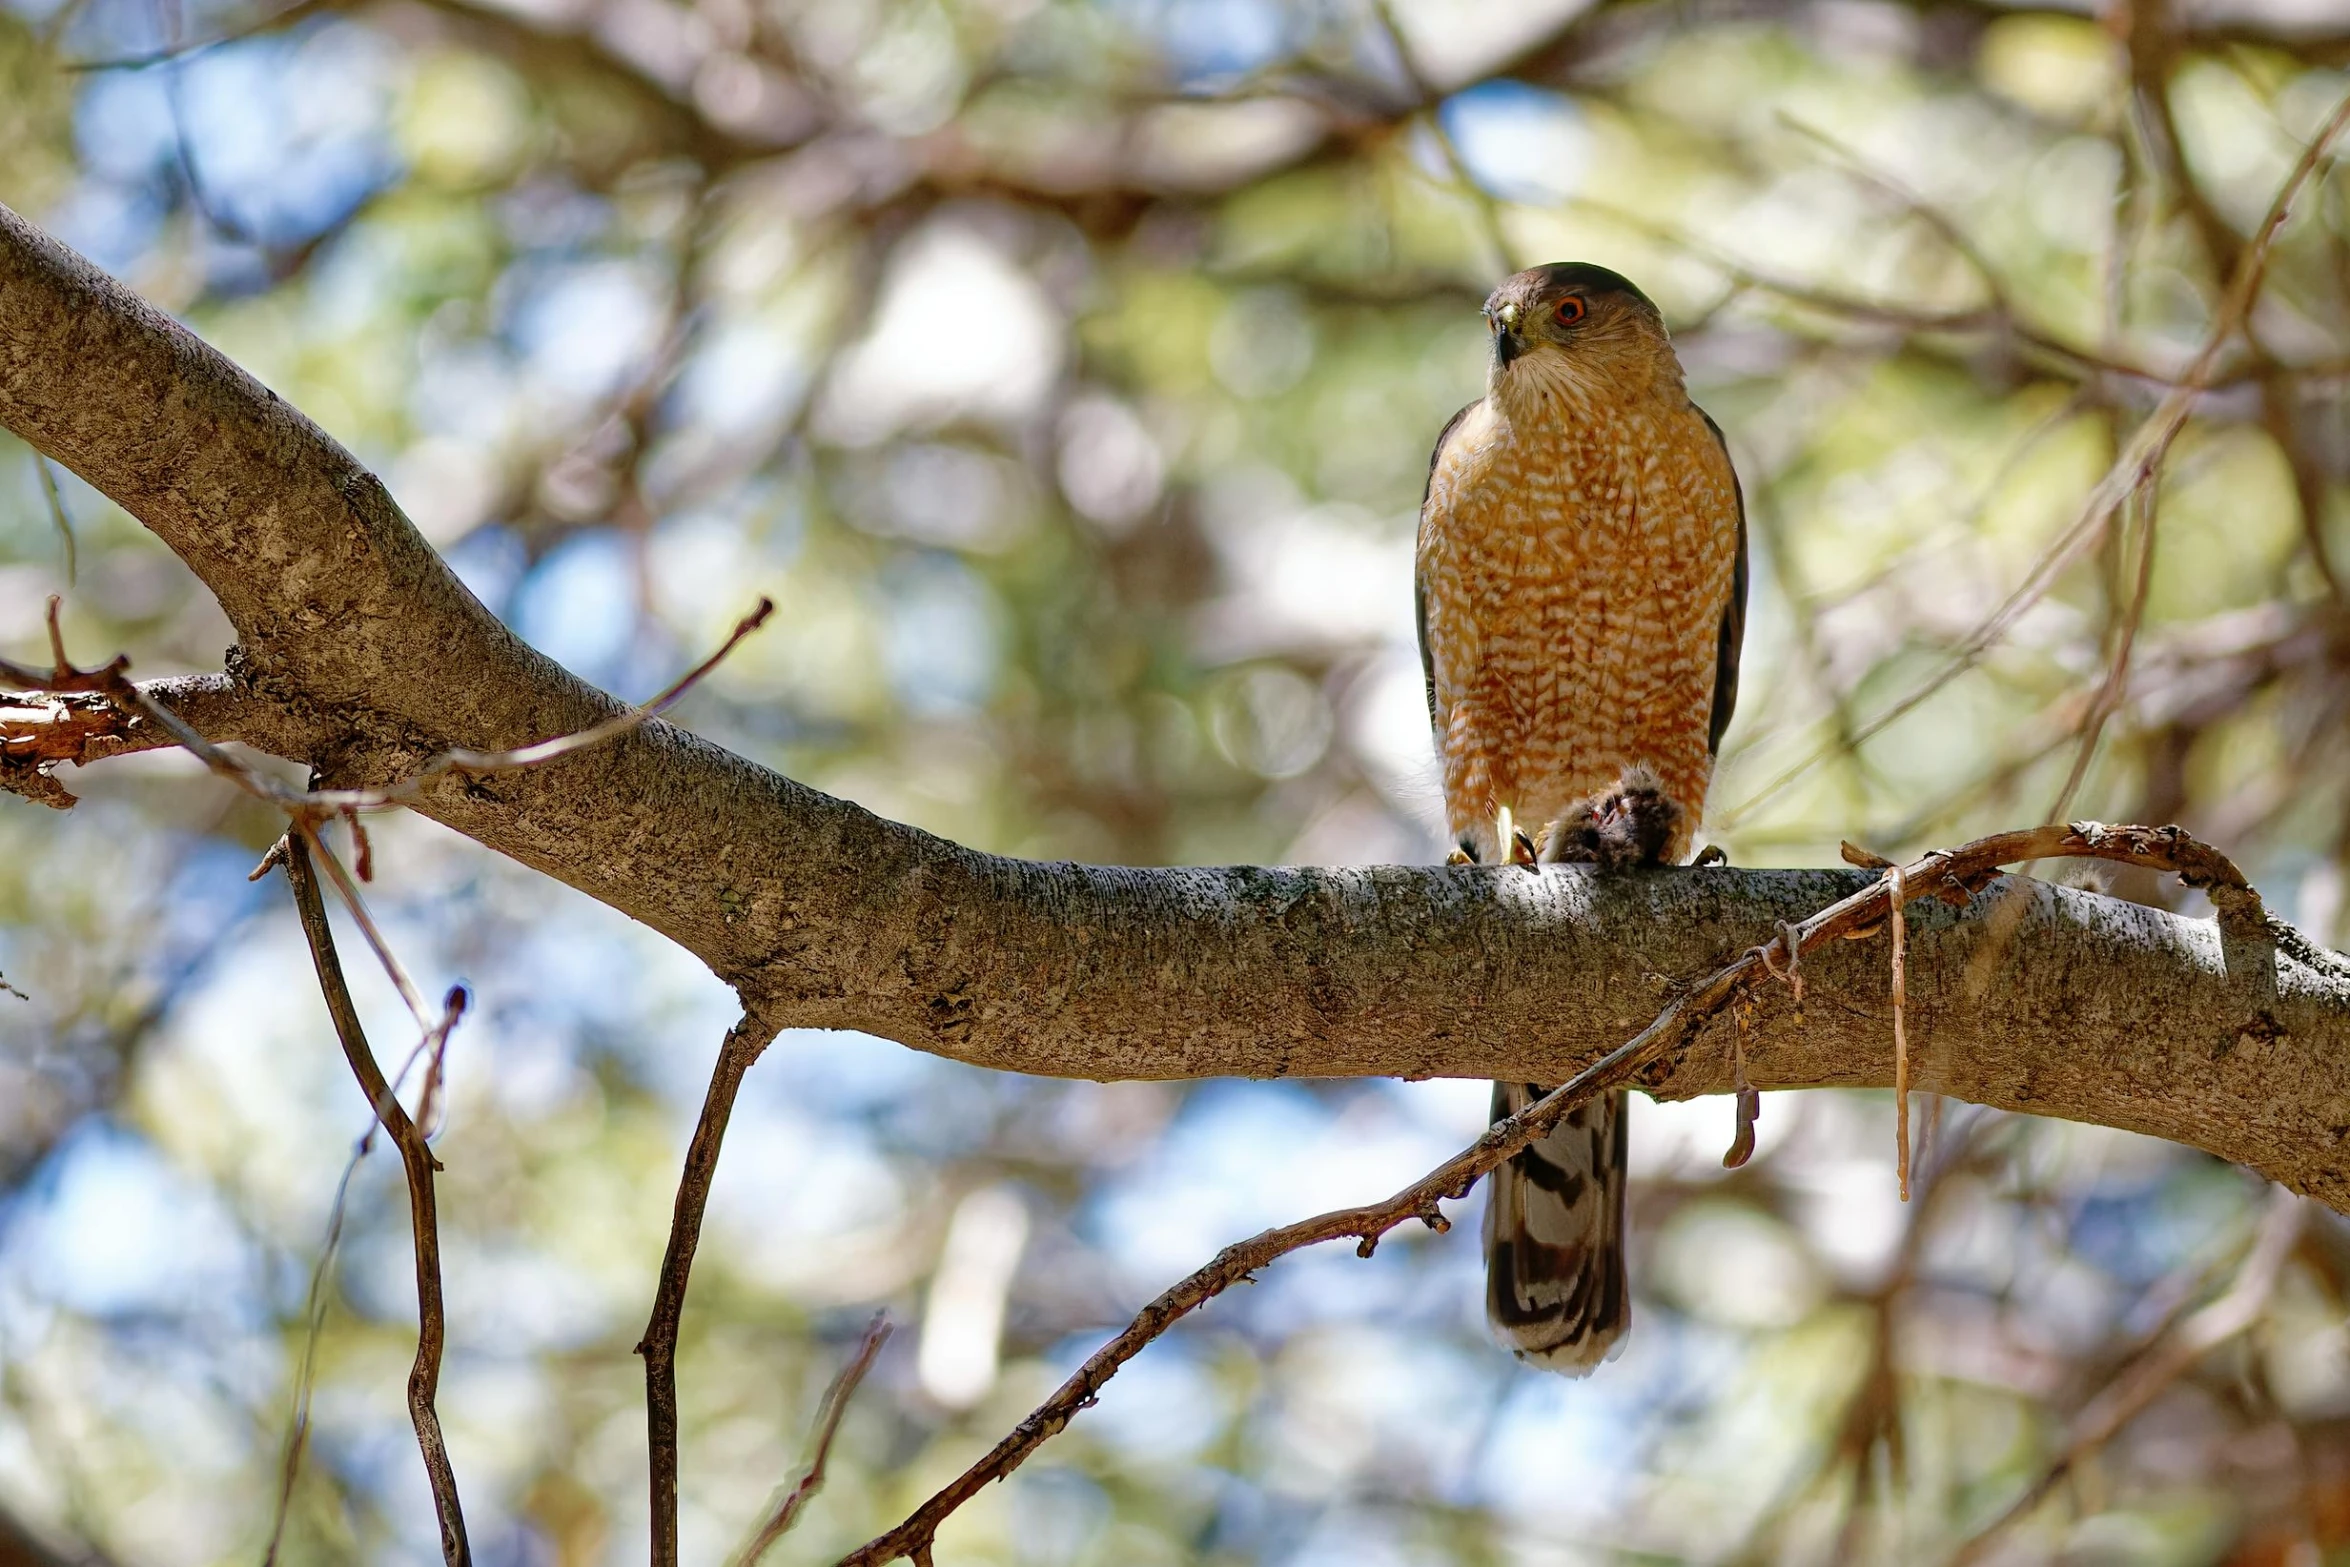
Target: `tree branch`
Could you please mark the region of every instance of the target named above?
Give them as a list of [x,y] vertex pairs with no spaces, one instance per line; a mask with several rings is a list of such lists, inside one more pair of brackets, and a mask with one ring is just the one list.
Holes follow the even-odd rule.
[[674,1208],[673,1221],[647,1330],[635,1350],[645,1358],[653,1567],[678,1567],[678,1412],[675,1373],[675,1355],[686,1289],[709,1194],[734,1100],[745,1074],[780,1029],[748,1015],[729,1032],[719,1054],[689,1148]]
[[[1695,973],[1865,884],[1855,872],[1706,869],[1601,877],[1575,868],[1137,869],[1023,862],[973,852],[815,792],[655,719],[596,748],[529,771],[425,781],[417,809],[670,935],[732,984],[763,1025],[857,1028],[990,1068],[1104,1079],[1295,1074],[1571,1078],[1657,1009],[1661,975]],[[253,739],[349,788],[395,783],[453,746],[497,752],[588,729],[623,708],[519,641],[466,591],[352,456],[219,353],[14,215],[0,208],[0,422],[120,502],[192,565],[220,599],[242,641],[225,677],[202,688]],[[2350,1211],[2350,976],[2159,911],[2020,879],[1996,883],[1963,908],[1921,907],[1908,930],[1907,1003],[1919,1091],[2131,1129],[2191,1144]],[[1844,947],[1813,958],[1806,1022],[1766,1017],[1750,1033],[1748,1069],[1758,1087],[1890,1084],[1888,975],[1876,955]],[[1728,1090],[1730,1052],[1699,1047],[1651,1062],[1642,1085],[1665,1098]]]
[[831,1446],[850,1399],[894,1330],[885,1312],[873,1317],[853,1354],[833,1379],[820,1403],[809,1463],[790,1489],[786,1491],[736,1559],[737,1567],[757,1567],[758,1560],[794,1525],[802,1508],[821,1490],[825,1480]]
[[[323,994],[352,1072],[403,1159],[410,1199],[419,1312],[418,1346],[408,1385],[409,1410],[434,1499],[447,1567],[468,1567],[471,1558],[456,1482],[435,1406],[446,1329],[441,1287],[434,1180],[438,1164],[426,1144],[424,1131],[402,1106],[371,1051],[343,975],[305,833],[299,825],[287,834],[285,864]],[[456,1019],[459,993],[453,995],[443,1030]]]
[[[876,1567],[904,1557],[925,1564],[940,1524],[986,1485],[1003,1479],[1093,1402],[1120,1368],[1191,1312],[1289,1253],[1332,1239],[1355,1237],[1358,1255],[1369,1258],[1384,1235],[1415,1217],[1440,1233],[1450,1227],[1439,1203],[1465,1197],[1477,1180],[1555,1128],[1568,1111],[1637,1079],[1644,1066],[1671,1051],[1690,1049],[1706,1022],[1730,1010],[1744,1018],[1773,980],[1800,999],[1804,963],[1827,945],[1893,931],[1897,991],[1905,905],[1916,900],[1964,901],[1991,881],[2001,864],[2048,857],[2089,857],[2171,872],[2210,894],[2224,928],[2255,944],[2268,940],[2273,920],[2232,862],[2181,831],[2083,823],[1996,834],[1951,850],[1936,850],[1907,865],[1886,865],[1880,878],[1774,934],[1703,977],[1681,986],[1649,1024],[1566,1083],[1512,1116],[1497,1121],[1471,1146],[1382,1202],[1322,1214],[1234,1244],[1146,1305],[1125,1330],[1092,1356],[1004,1439],[895,1528],[842,1559],[838,1567]],[[1909,1200],[1908,1131],[1904,1112],[1898,1146],[1902,1199]]]
[[2284,1265],[2300,1235],[2307,1208],[2288,1193],[2275,1191],[2232,1286],[2222,1295],[2189,1316],[2096,1394],[2071,1421],[2063,1448],[2008,1507],[1964,1542],[1949,1559],[1946,1567],[1966,1567],[1984,1557],[2008,1528],[2035,1510],[2074,1469],[2108,1443],[2207,1353],[2253,1327],[2264,1316]]

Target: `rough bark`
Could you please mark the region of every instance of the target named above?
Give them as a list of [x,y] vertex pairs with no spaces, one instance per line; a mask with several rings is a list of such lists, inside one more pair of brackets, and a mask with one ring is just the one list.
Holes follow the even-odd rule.
[[[770,1025],[858,1028],[992,1068],[1101,1079],[1294,1074],[1565,1078],[1652,1018],[1675,978],[1693,975],[1861,884],[1864,872],[1701,869],[1600,878],[1573,868],[1133,869],[1015,861],[971,851],[811,790],[657,720],[605,745],[530,772],[434,779],[418,805],[427,815],[639,919],[696,953]],[[200,728],[318,766],[336,784],[389,783],[447,746],[504,749],[586,727],[617,705],[517,639],[465,590],[356,459],[238,367],[5,208],[0,208],[0,422],[114,498],[188,562],[216,595],[239,634],[224,680],[187,682],[168,695]],[[2128,1128],[2196,1145],[2350,1212],[2350,981],[2192,920],[2074,890],[2009,877],[1961,909],[1913,906],[1907,990],[1916,1087],[1987,1104]],[[1773,1001],[1753,1019],[1749,1071],[1762,1087],[1889,1084],[1891,1017],[1882,941],[1854,943],[1808,965],[1804,1008]],[[1653,1091],[1674,1098],[1729,1087],[1727,1042],[1712,1038],[1656,1069]]]

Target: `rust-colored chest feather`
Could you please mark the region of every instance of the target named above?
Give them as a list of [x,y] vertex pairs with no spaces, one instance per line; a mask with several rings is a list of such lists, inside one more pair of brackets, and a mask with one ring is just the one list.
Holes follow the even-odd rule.
[[1731,464],[1704,418],[1675,387],[1625,400],[1551,396],[1511,419],[1489,399],[1470,408],[1446,437],[1434,461],[1417,547],[1432,708],[1451,834],[1489,850],[1494,811],[1506,805],[1521,823],[1538,824],[1615,783],[1629,766],[1652,768],[1693,829],[1712,773],[1709,734],[1725,611],[1731,602],[1741,516]]

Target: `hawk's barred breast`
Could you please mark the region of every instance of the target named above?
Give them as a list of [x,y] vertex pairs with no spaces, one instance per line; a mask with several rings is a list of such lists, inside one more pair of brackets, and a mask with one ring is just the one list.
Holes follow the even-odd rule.
[[1543,823],[1614,783],[1629,766],[1647,765],[1683,810],[1684,835],[1698,820],[1713,767],[1710,729],[1725,606],[1731,600],[1741,514],[1735,476],[1718,438],[1677,377],[1619,391],[1524,364],[1515,376],[1532,384],[1472,405],[1448,432],[1433,463],[1417,548],[1431,689],[1451,837],[1475,841],[1487,859],[1495,809],[1508,805],[1521,823]]

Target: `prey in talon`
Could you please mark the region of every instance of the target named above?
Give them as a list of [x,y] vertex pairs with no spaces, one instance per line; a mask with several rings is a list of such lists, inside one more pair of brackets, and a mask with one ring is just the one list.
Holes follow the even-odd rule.
[[1559,818],[1545,826],[1539,839],[1539,863],[1582,863],[1615,870],[1668,863],[1667,852],[1683,834],[1683,812],[1652,771],[1641,765],[1628,770],[1614,789],[1578,802]]

